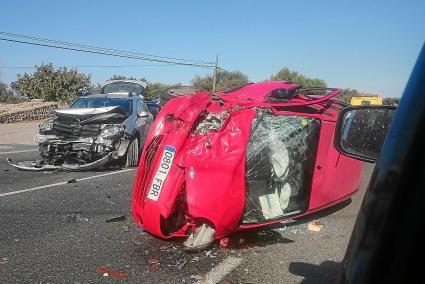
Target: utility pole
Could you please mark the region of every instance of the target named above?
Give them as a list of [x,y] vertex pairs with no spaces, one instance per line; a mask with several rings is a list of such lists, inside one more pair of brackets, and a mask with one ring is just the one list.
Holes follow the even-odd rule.
[[217,53],[216,58],[215,65],[213,75],[213,80],[212,93],[215,93],[216,85],[217,81],[217,77],[218,61],[218,55]]

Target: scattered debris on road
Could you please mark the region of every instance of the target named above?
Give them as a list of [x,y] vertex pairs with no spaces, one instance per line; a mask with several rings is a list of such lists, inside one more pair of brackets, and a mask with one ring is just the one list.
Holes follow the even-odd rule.
[[149,261],[150,264],[158,264],[160,262],[158,258],[150,258]]
[[196,280],[200,281],[204,279],[204,277],[200,275],[191,275],[190,278]]
[[144,229],[139,227],[135,227],[137,228],[134,228],[134,231],[139,234],[140,234],[140,235],[145,233]]
[[315,220],[314,220],[308,223],[308,230],[309,230],[313,231],[318,232],[322,229],[323,229],[323,225]]
[[228,237],[227,237],[220,239],[220,243],[219,241],[221,247],[226,248],[228,248],[230,244],[230,241]]
[[4,258],[1,260],[0,261],[0,267],[2,267],[8,265],[8,260]]
[[75,179],[71,179],[66,182],[68,183],[75,183],[78,181]]
[[111,218],[106,220],[106,223],[117,222],[125,221],[126,219],[126,215],[122,215],[117,217]]
[[188,262],[188,260],[184,259],[183,259],[179,261],[177,265],[177,267],[180,271]]
[[78,211],[71,214],[63,216],[63,220],[68,223],[81,223],[90,221],[87,219],[89,218],[84,218],[82,217],[82,213],[79,211]]
[[98,266],[98,270],[102,273],[103,273],[103,277],[110,277],[120,279],[124,279],[128,278],[128,275],[122,272],[115,271],[105,266]]
[[159,269],[160,262],[158,258],[150,258],[148,261],[150,265],[148,270],[155,271]]

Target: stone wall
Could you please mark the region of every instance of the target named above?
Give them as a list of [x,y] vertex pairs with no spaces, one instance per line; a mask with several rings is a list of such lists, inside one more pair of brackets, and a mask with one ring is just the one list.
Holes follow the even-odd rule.
[[52,111],[58,108],[58,104],[54,102],[23,102],[25,103],[13,104],[0,104],[0,123],[9,123],[26,121],[41,120],[45,119],[51,116]]

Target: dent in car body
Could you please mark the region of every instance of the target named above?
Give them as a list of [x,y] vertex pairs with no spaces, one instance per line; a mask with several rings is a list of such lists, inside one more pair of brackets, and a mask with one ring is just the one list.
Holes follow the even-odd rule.
[[[333,89],[321,96],[304,94],[297,85],[285,82],[265,82],[245,86],[227,93],[210,94],[205,92],[199,92],[191,96],[175,98],[166,104],[157,118],[147,138],[135,182],[132,203],[134,216],[138,224],[154,235],[166,238],[189,235],[200,225],[207,223],[215,230],[214,239],[222,238],[237,230],[264,226],[317,211],[347,199],[358,190],[362,171],[362,163],[340,155],[332,145],[338,112],[344,105],[331,98],[340,93],[340,89]],[[316,122],[314,147],[304,149],[302,153],[314,152],[305,159],[310,165],[303,170],[308,172],[308,177],[303,177],[305,185],[297,189],[303,190],[302,202],[284,214],[285,206],[274,212],[283,212],[268,218],[258,218],[251,222],[243,223],[243,217],[247,209],[247,199],[253,196],[247,173],[247,149],[252,135],[255,131],[253,122],[260,113],[264,113],[271,118],[296,117],[298,126],[293,131],[305,131],[304,123]],[[175,156],[157,201],[145,197],[160,166],[162,152],[167,145],[176,148]],[[267,175],[263,194],[259,194],[256,198],[272,198],[276,191],[284,189],[269,184],[281,182],[278,177],[271,181],[276,173],[276,168],[272,165]],[[263,156],[259,151],[260,159],[266,159],[269,164],[274,155],[267,154],[274,150],[268,144],[271,140],[258,139],[259,145],[266,149]],[[277,89],[285,89],[282,97],[277,99],[270,96]]]

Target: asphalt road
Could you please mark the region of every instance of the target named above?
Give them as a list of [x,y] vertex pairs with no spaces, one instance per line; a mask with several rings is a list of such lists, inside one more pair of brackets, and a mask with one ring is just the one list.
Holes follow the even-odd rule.
[[[193,283],[206,276],[221,283],[317,283],[328,283],[334,281],[346,248],[365,189],[364,185],[350,202],[290,224],[282,224],[266,230],[245,233],[232,237],[233,247],[225,249],[216,244],[207,252],[188,254],[181,251],[181,240],[164,241],[151,236],[136,227],[133,221],[130,206],[132,186],[136,169],[122,169],[114,168],[81,173],[59,172],[26,172],[17,170],[7,165],[6,156],[18,160],[32,160],[37,153],[33,145],[10,145],[2,144],[0,150],[0,283]],[[319,232],[308,231],[307,223],[313,219],[320,221],[325,227]],[[372,170],[372,166],[367,166],[364,175],[364,184],[368,181]],[[113,218],[117,218],[116,222],[107,222]]]

